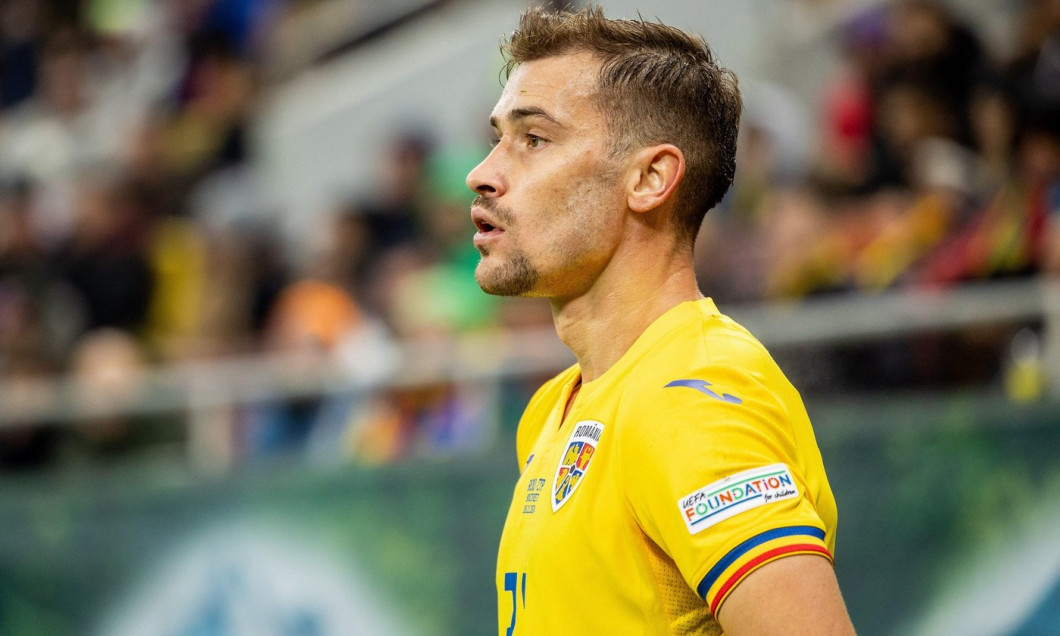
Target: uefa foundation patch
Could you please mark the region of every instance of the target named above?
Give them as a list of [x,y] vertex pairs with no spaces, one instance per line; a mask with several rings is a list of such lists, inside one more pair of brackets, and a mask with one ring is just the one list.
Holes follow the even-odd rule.
[[788,467],[784,464],[776,464],[741,472],[705,486],[678,500],[678,507],[690,533],[695,534],[737,514],[767,504],[800,496],[798,488]]
[[580,484],[596,452],[604,426],[601,422],[590,420],[583,420],[575,424],[570,438],[563,453],[553,482],[552,503],[552,508],[555,513],[571,496],[575,490]]

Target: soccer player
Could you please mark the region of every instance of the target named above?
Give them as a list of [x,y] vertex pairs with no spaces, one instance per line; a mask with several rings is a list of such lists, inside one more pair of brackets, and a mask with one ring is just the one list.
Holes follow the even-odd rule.
[[692,272],[693,241],[704,214],[720,200],[731,183],[741,103],[734,75],[719,66],[703,40],[663,24],[607,19],[593,7],[576,13],[529,9],[502,48],[507,60],[507,83],[490,119],[499,141],[466,181],[477,195],[471,209],[481,259],[475,276],[482,289],[493,294],[549,298],[558,335],[575,352],[577,363],[537,390],[519,424],[517,448],[521,472],[499,547],[497,579],[500,636],[749,635],[826,636],[853,634],[831,565],[837,512],[802,400],[758,341],[701,295]]

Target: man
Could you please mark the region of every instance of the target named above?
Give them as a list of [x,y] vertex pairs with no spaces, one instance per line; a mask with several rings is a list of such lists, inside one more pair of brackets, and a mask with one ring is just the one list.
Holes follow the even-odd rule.
[[853,634],[831,565],[836,511],[810,425],[799,397],[759,343],[700,294],[692,270],[692,243],[704,214],[720,200],[732,181],[740,102],[734,75],[718,66],[704,41],[662,24],[606,20],[598,8],[573,13],[530,9],[502,49],[508,61],[508,82],[490,118],[499,140],[487,158],[468,175],[467,185],[478,194],[471,209],[481,258],[475,278],[488,293],[550,298],[559,337],[575,352],[578,363],[543,386],[533,397],[518,427],[518,455],[522,472],[504,530],[498,557],[499,634],[506,636],[666,634],[842,635]]

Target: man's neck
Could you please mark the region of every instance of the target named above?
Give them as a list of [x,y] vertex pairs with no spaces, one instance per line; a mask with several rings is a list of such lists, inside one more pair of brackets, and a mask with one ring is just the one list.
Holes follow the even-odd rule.
[[637,275],[625,277],[621,268],[611,268],[584,294],[573,299],[552,301],[554,322],[559,337],[574,353],[580,366],[583,382],[589,382],[599,377],[616,363],[650,324],[667,311],[682,302],[701,299],[690,258],[658,259],[646,266],[656,268],[654,272],[637,271]]

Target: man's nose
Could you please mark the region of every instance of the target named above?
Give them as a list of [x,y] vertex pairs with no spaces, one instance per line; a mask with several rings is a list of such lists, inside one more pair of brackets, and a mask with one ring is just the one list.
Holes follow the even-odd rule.
[[488,156],[468,174],[465,181],[468,188],[481,196],[501,196],[506,188],[505,180],[498,166],[500,162],[497,156],[499,146],[495,146]]

